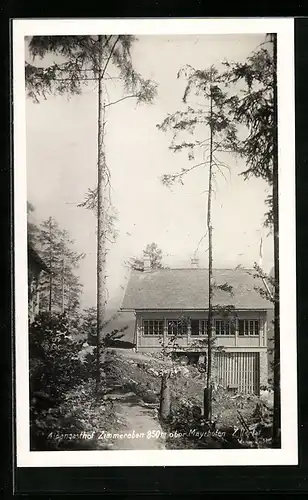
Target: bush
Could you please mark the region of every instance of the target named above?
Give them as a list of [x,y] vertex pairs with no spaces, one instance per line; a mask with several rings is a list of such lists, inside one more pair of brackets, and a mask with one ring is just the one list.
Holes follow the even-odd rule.
[[228,448],[242,448],[246,447],[244,444],[240,443],[238,439],[233,436],[234,429],[217,427],[215,422],[207,422],[201,414],[201,407],[187,403],[172,407],[170,414],[167,420],[161,423],[167,434],[167,440],[166,444],[168,449],[190,449],[199,448],[203,449]]
[[83,340],[78,341],[74,340],[75,336],[69,328],[68,320],[65,314],[59,314],[41,313],[29,327],[29,350],[30,400],[31,449],[48,449],[49,445],[46,441],[46,436],[50,429],[56,430],[63,426],[63,419],[59,411],[60,406],[69,391],[88,380],[94,378],[96,366],[94,360],[95,354],[88,354],[83,359],[80,355],[83,344]]
[[30,389],[32,394],[38,391],[42,391],[58,401],[66,391],[93,376],[94,365],[88,357],[84,362],[79,355],[84,341],[74,341],[72,336],[69,333],[69,325],[65,314],[55,314],[43,313],[36,318],[35,322],[30,325],[29,334],[30,382]]

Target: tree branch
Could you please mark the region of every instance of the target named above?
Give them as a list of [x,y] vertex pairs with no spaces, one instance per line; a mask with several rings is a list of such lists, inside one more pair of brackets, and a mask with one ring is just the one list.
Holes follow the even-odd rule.
[[138,97],[138,95],[136,94],[134,95],[132,95],[126,96],[115,101],[104,105],[106,106],[104,107],[108,107],[124,100],[130,98]]
[[[116,40],[113,45],[110,51],[109,55],[107,59],[107,61],[101,74],[101,78],[104,78],[104,75],[110,60],[114,51],[116,45],[120,38],[120,36],[117,36]],[[107,42],[108,43],[111,37],[110,37]],[[105,44],[104,48],[106,46]]]

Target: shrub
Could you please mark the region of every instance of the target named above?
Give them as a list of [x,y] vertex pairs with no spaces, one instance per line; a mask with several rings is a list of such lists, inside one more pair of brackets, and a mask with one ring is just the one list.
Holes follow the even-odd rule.
[[46,441],[47,432],[59,430],[63,425],[63,419],[59,408],[67,393],[77,386],[94,377],[95,364],[93,360],[93,355],[87,355],[83,360],[80,354],[82,349],[83,341],[76,341],[66,314],[52,314],[44,312],[40,314],[29,327],[29,351],[30,399],[30,419],[31,449],[50,449],[51,443]]
[[35,322],[30,325],[29,332],[30,384],[30,389],[32,394],[38,391],[42,391],[58,401],[65,392],[93,375],[94,364],[86,360],[84,362],[80,359],[79,354],[82,348],[83,341],[74,341],[72,336],[69,333],[69,325],[65,314],[58,314],[42,313],[36,318]]

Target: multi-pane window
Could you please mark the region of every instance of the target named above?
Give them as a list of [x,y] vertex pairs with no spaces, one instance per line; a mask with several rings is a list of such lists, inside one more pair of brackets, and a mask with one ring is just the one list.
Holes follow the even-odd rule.
[[143,334],[147,336],[161,336],[163,335],[164,327],[164,320],[143,320]]
[[178,336],[187,334],[187,322],[183,320],[167,320],[168,335],[173,336]]
[[208,321],[206,320],[192,319],[191,322],[191,334],[192,336],[207,335],[207,327]]
[[239,320],[239,335],[244,336],[258,336],[260,333],[260,324],[259,320]]
[[215,320],[215,332],[216,336],[224,336],[235,335],[235,330],[234,326],[232,322],[227,320]]

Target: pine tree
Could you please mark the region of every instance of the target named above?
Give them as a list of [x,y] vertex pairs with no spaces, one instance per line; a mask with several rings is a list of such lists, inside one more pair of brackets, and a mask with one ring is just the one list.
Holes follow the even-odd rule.
[[[100,365],[100,341],[103,331],[107,298],[106,283],[106,244],[110,227],[110,219],[109,215],[111,203],[109,194],[110,186],[110,171],[107,164],[105,141],[106,113],[109,106],[128,98],[135,98],[138,104],[151,102],[156,94],[156,85],[152,81],[143,79],[134,69],[131,58],[131,47],[136,38],[130,35],[99,35],[95,36],[72,36],[32,37],[29,46],[31,54],[43,58],[48,52],[65,58],[63,63],[55,63],[47,68],[26,64],[26,83],[29,97],[36,100],[49,94],[81,94],[84,87],[91,81],[97,83],[98,92],[97,145],[97,186],[94,190],[90,190],[85,201],[82,205],[95,210],[97,214],[97,367]],[[124,90],[124,97],[114,102],[108,102],[107,83],[110,66],[119,71],[115,77],[111,77],[112,81],[120,80]],[[99,391],[100,379],[100,370],[97,368],[97,389]]]
[[33,219],[34,211],[35,213],[35,208],[31,202],[27,201],[27,237],[28,243],[34,247],[36,247],[38,240],[38,236],[39,230],[37,225]]
[[[173,139],[169,148],[175,152],[188,150],[188,160],[193,162],[193,166],[183,169],[179,172],[171,174],[163,174],[162,181],[167,187],[177,181],[183,184],[183,179],[186,174],[197,168],[206,168],[208,173],[207,188],[207,221],[208,251],[208,319],[207,344],[207,374],[206,378],[207,398],[207,418],[211,421],[212,409],[212,356],[213,344],[212,340],[214,303],[214,291],[217,286],[213,278],[213,237],[212,214],[212,198],[214,190],[213,184],[218,173],[225,175],[223,170],[230,167],[219,157],[219,153],[232,152],[236,143],[236,129],[229,117],[233,99],[229,94],[222,76],[214,66],[204,70],[199,70],[187,65],[178,72],[178,78],[183,75],[187,81],[183,97],[184,109],[167,116],[163,122],[157,127],[164,131],[171,130],[173,134]],[[187,100],[193,93],[201,102],[190,105]],[[180,139],[183,132],[186,137],[189,133],[193,138],[188,143],[186,139]],[[195,164],[196,156],[199,156],[199,160]]]
[[50,312],[66,312],[70,316],[79,309],[79,300],[82,289],[82,286],[78,277],[75,273],[80,261],[84,256],[84,254],[79,254],[71,248],[74,243],[66,230],[62,230],[54,218],[50,217],[39,226],[38,242],[40,254],[48,266],[51,271],[50,275],[43,276],[40,285],[40,295],[41,309]]
[[144,258],[148,258],[150,260],[150,264],[152,269],[161,269],[165,266],[162,265],[162,251],[155,242],[147,244],[143,252],[143,257],[135,257],[131,259],[128,264],[132,269],[137,270],[144,271]]
[[[261,177],[267,182],[271,189],[271,193],[266,200],[269,209],[265,215],[265,225],[273,231],[274,241],[274,289],[270,299],[274,304],[274,411],[273,434],[273,447],[280,447],[280,323],[279,300],[279,251],[278,184],[278,162],[277,93],[277,34],[268,34],[261,49],[257,50],[243,63],[225,63],[227,69],[225,76],[231,86],[244,84],[241,97],[235,96],[233,102],[233,112],[235,122],[246,127],[246,133],[243,139],[237,141],[236,153],[245,159],[247,167],[242,173],[246,181],[251,177]],[[263,279],[264,271],[257,268],[257,275]]]

